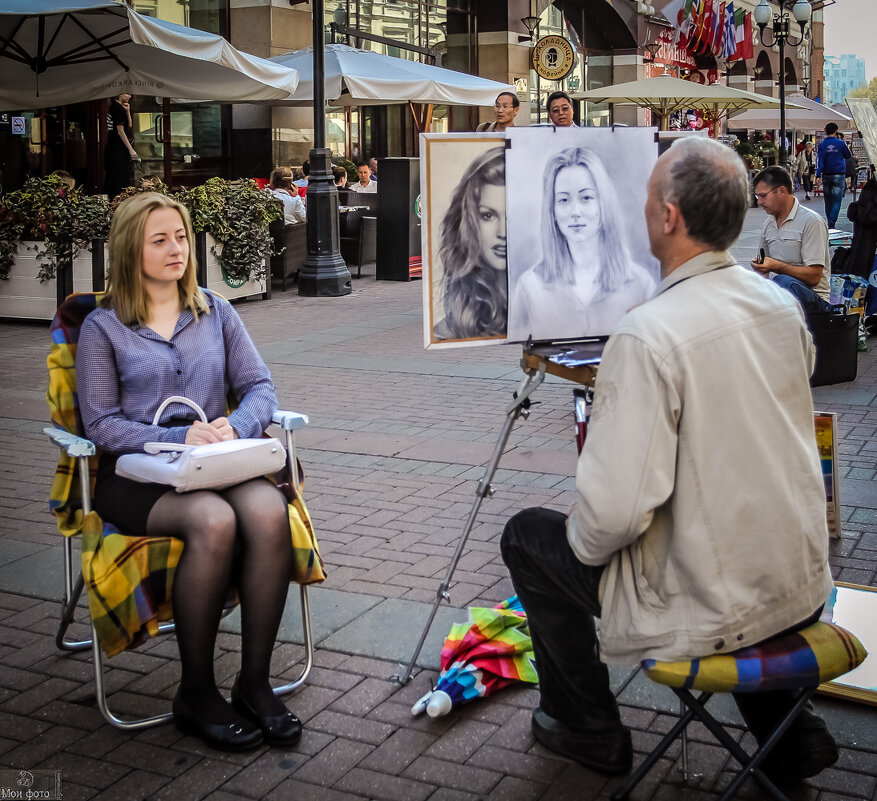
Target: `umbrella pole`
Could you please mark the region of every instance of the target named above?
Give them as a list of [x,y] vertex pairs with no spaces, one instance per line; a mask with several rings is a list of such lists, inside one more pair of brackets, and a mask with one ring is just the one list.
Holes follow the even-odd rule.
[[442,600],[450,601],[449,587],[464,548],[473,527],[484,498],[492,496],[495,492],[492,481],[516,421],[522,415],[526,418],[529,414],[530,396],[544,380],[545,368],[544,363],[538,370],[527,374],[506,413],[506,418],[498,440],[485,471],[476,488],[476,497],[444,578],[437,591],[436,598],[409,663],[401,675],[395,675],[390,678],[404,685],[412,678],[415,665]]
[[325,148],[325,76],[324,43],[324,0],[313,0],[312,9],[313,29],[314,147],[309,154],[309,177],[307,189],[307,214],[306,218],[307,256],[298,273],[298,293],[303,296],[318,297],[342,296],[351,293],[351,275],[340,253],[340,230],[337,191],[331,169],[331,149]]

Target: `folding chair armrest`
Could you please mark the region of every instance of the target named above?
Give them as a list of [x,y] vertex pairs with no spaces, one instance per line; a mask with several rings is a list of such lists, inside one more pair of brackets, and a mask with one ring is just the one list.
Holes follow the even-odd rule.
[[91,456],[96,454],[96,447],[91,441],[70,433],[62,429],[51,427],[47,427],[42,430],[56,445],[65,450],[68,456],[72,458],[85,457]]
[[304,427],[309,424],[309,419],[307,415],[289,411],[279,410],[273,414],[272,423],[278,425],[285,431],[294,431]]

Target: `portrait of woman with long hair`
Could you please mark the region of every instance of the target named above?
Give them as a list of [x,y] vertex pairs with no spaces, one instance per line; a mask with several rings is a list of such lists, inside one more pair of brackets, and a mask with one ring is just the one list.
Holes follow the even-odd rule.
[[505,336],[507,323],[508,285],[506,262],[505,169],[504,147],[494,147],[473,160],[451,195],[450,206],[440,225],[438,255],[442,266],[441,295],[444,317],[434,324],[433,332],[436,339],[446,340]]
[[541,221],[541,259],[525,271],[517,281],[512,294],[513,319],[509,332],[509,339],[557,339],[609,334],[624,313],[650,296],[655,288],[655,281],[647,271],[632,259],[621,228],[622,215],[617,193],[599,155],[590,147],[569,147],[551,156],[544,169]]

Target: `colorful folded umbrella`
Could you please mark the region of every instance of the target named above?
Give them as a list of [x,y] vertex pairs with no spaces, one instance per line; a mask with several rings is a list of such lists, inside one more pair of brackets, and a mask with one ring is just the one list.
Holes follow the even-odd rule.
[[538,679],[526,616],[517,596],[513,596],[492,608],[469,607],[469,621],[453,625],[443,647],[441,657],[441,672],[434,688],[414,704],[411,714],[416,715],[425,711],[432,717],[448,714],[454,706],[488,695],[501,688],[518,681],[537,683]]

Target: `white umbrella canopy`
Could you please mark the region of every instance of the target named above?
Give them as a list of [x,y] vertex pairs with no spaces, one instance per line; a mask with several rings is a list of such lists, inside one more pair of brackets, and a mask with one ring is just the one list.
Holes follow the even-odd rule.
[[[339,105],[370,105],[412,102],[416,103],[482,106],[493,105],[497,94],[504,91],[514,92],[513,86],[448,69],[381,54],[340,44],[327,44],[325,48],[325,96],[328,102]],[[313,99],[313,52],[311,47],[274,57],[270,61],[298,70],[300,78],[299,87],[279,104],[310,104]]]
[[223,37],[141,15],[115,0],[0,0],[0,110],[36,109],[102,98],[126,92],[166,97],[183,97],[193,101],[244,102],[286,97],[297,88],[298,79],[295,71],[234,49]]
[[[737,89],[720,84],[705,85],[669,76],[659,76],[651,78],[608,86],[575,95],[576,99],[584,99],[592,102],[631,103],[654,110],[663,117],[673,112],[689,108],[717,112],[731,112],[754,108],[779,108],[779,100],[768,96]],[[798,108],[793,104],[787,102],[787,108]]]
[[[814,131],[822,130],[829,122],[834,122],[842,129],[849,126],[852,118],[799,94],[790,94],[786,96],[787,105],[786,124],[787,130]],[[730,117],[728,124],[731,129],[778,129],[780,125],[779,112],[774,110],[754,109]]]

